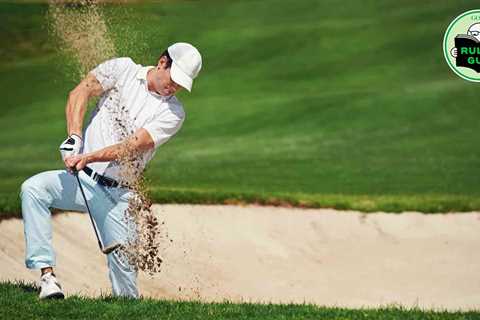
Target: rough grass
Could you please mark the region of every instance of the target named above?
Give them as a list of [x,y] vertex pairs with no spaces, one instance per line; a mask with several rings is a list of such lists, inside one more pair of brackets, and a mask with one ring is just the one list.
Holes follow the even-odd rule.
[[[431,1],[387,1],[345,2],[341,6],[329,1],[205,1],[199,2],[170,2],[106,8],[112,30],[122,55],[131,55],[138,63],[151,64],[167,44],[177,40],[193,42],[204,55],[204,68],[191,94],[181,93],[180,98],[185,104],[187,119],[180,133],[170,142],[159,149],[147,172],[154,201],[163,202],[211,203],[247,202],[392,212],[411,210],[426,212],[468,211],[480,209],[480,152],[476,138],[480,111],[475,102],[480,96],[477,86],[456,77],[444,62],[441,46],[443,32],[457,14],[471,7],[464,1],[437,2]],[[57,149],[65,134],[64,105],[67,92],[74,84],[52,44],[46,40],[45,4],[2,4],[0,36],[8,46],[0,51],[1,128],[0,143],[0,212],[19,213],[18,191],[22,181],[39,171],[62,168]]]
[[392,306],[376,309],[358,309],[330,308],[304,304],[300,305],[291,304],[285,305],[271,304],[233,303],[226,301],[221,303],[182,302],[174,301],[145,299],[133,300],[106,297],[95,299],[73,296],[64,300],[40,301],[37,297],[37,290],[34,285],[26,283],[14,283],[2,282],[0,286],[0,319],[127,319],[268,319],[400,319],[430,319],[434,320],[461,319],[480,319],[480,313],[476,311],[464,312],[426,311],[416,308],[405,308]]

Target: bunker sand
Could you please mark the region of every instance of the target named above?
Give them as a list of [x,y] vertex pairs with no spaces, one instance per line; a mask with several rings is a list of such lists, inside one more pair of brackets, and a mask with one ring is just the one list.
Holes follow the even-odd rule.
[[[171,205],[156,205],[152,208],[168,235],[162,243],[163,260],[162,272],[152,278],[143,274],[139,278],[140,292],[147,297],[186,300],[253,302],[298,303],[308,302],[327,306],[376,307],[394,303],[409,307],[415,306],[428,309],[480,309],[480,255],[478,251],[480,244],[480,213],[426,215],[418,213],[388,214],[380,213],[368,214],[329,210],[258,207]],[[54,243],[57,254],[57,275],[68,295],[77,294],[93,296],[110,292],[105,256],[100,254],[87,214],[65,213],[53,217]],[[24,268],[24,241],[22,220],[11,219],[0,222],[0,280],[38,281],[38,273]]]

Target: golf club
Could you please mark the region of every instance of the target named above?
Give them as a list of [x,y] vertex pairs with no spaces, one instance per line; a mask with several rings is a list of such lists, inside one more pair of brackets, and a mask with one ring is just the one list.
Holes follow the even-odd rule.
[[120,246],[120,244],[118,243],[113,243],[113,244],[106,247],[104,245],[99,235],[97,226],[91,214],[85,194],[81,183],[78,175],[78,171],[74,170],[73,172],[76,177],[79,187],[85,203],[87,210],[89,216],[99,245],[100,249],[104,254],[108,254],[112,252]]

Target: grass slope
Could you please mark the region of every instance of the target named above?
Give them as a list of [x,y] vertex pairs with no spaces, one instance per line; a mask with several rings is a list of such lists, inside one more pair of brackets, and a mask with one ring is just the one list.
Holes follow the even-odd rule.
[[480,319],[480,312],[459,312],[423,311],[415,308],[409,309],[391,306],[379,309],[359,309],[329,308],[310,305],[298,305],[252,304],[248,303],[236,304],[228,302],[218,303],[183,302],[144,299],[136,300],[121,299],[108,297],[97,299],[78,297],[73,297],[60,301],[38,301],[36,289],[33,285],[21,283],[0,283],[0,319],[139,319],[283,319],[415,319],[435,320],[460,319]]
[[[435,2],[431,1],[372,1],[339,3],[332,1],[208,1],[171,2],[110,8],[106,9],[121,55],[130,55],[141,64],[152,64],[166,45],[174,41],[188,41],[198,46],[204,57],[204,67],[191,95],[182,92],[179,97],[185,104],[187,119],[179,135],[159,149],[147,172],[154,200],[160,202],[222,203],[252,202],[373,211],[378,210],[390,211],[417,210],[425,212],[466,211],[480,209],[480,150],[475,138],[480,110],[475,103],[480,96],[477,86],[455,76],[446,65],[441,48],[443,33],[453,17],[470,8],[466,1]],[[46,41],[45,5],[0,3],[0,37],[7,45],[0,50],[0,87],[3,95],[0,143],[0,212],[19,213],[18,191],[22,181],[40,171],[62,167],[57,149],[65,134],[64,106],[67,92],[75,83],[65,75],[65,70],[51,42]]]

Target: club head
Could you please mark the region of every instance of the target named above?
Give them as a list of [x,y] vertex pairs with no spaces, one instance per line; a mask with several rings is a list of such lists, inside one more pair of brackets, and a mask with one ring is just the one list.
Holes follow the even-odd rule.
[[108,254],[112,252],[121,246],[122,245],[118,243],[114,243],[114,244],[108,246],[103,249],[102,251],[104,254]]

